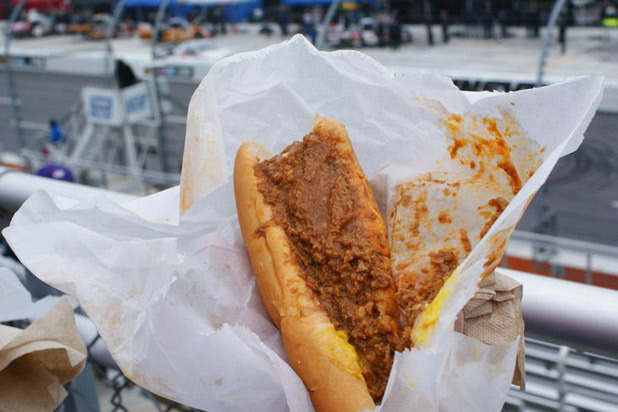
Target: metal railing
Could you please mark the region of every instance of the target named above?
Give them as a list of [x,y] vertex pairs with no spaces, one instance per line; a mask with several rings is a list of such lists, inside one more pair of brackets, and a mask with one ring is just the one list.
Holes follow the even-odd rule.
[[[582,276],[584,283],[591,285],[595,284],[595,272],[616,277],[616,286],[618,286],[618,247],[585,241],[564,238],[537,233],[515,230],[511,237],[511,242],[517,242],[528,245],[529,251],[527,258],[533,262],[537,267],[544,263],[548,268],[548,274],[557,277],[565,277],[565,275],[576,273]],[[512,267],[511,258],[506,254],[502,266],[508,268]],[[606,264],[604,269],[601,260]]]
[[[144,192],[142,194],[149,192],[149,186],[154,186],[158,189],[168,188],[179,184],[180,180],[180,174],[168,173],[155,170],[141,169],[138,170],[122,165],[80,159],[71,161],[72,168],[79,170],[87,170],[90,175],[98,174],[100,178],[88,181],[91,185],[107,189],[125,192],[132,192],[133,185],[127,190],[122,190],[122,182],[131,178],[137,178],[148,186]],[[31,163],[42,164],[49,160],[43,155],[33,151],[24,150],[23,153]],[[109,177],[115,177],[116,186],[111,183],[115,180]]]
[[575,351],[567,346],[559,345],[528,338],[526,342],[526,391],[513,387],[508,396],[503,411],[542,411],[613,412],[618,410],[618,360],[604,357],[594,354]]
[[69,198],[80,200],[101,194],[106,196],[119,202],[125,202],[136,198],[135,196],[93,187],[60,181],[19,172],[2,167],[0,167],[0,210],[9,213],[15,212],[26,200],[33,193],[38,190],[45,190],[52,193]]
[[[20,151],[21,155],[26,159],[30,170],[37,170],[44,165],[51,162],[70,166],[72,170],[78,174],[81,181],[87,184],[120,191],[125,191],[117,183],[114,187],[110,182],[134,181],[137,179],[147,187],[144,193],[150,192],[149,187],[153,186],[157,190],[179,184],[181,174],[154,170],[146,168],[147,162],[164,150],[159,134],[160,122],[144,120],[131,126],[134,131],[135,144],[138,155],[137,161],[141,168],[137,169],[116,163],[71,158],[70,154],[77,140],[86,126],[86,119],[81,101],[71,106],[68,112],[57,121],[66,136],[66,142],[56,145],[49,141],[49,127],[46,123],[21,122],[21,129],[24,134],[24,146]],[[87,172],[87,177],[79,172]]]

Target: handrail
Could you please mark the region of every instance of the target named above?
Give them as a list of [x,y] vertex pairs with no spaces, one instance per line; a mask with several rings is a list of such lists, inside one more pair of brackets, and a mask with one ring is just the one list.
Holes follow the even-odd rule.
[[[618,247],[585,241],[565,238],[536,233],[521,231],[514,231],[511,237],[511,241],[527,243],[532,249],[532,255],[526,258],[534,262],[550,263],[550,274],[562,277],[567,271],[578,270],[583,270],[585,283],[591,285],[595,284],[595,272],[618,277],[616,270],[618,266]],[[602,265],[603,269],[594,264],[595,259],[599,263],[598,257],[606,262]],[[510,267],[509,259],[512,255],[508,254],[505,267]],[[518,257],[515,252],[513,257]],[[583,257],[584,261],[578,260]]]
[[601,255],[618,258],[618,247],[591,242],[559,237],[531,232],[517,230],[513,232],[512,239],[530,242],[536,245],[548,245],[556,247],[563,248],[578,252],[586,253],[591,252],[597,255]]
[[28,174],[16,171],[8,168],[0,167],[0,211],[12,213],[16,211],[27,199],[31,194],[38,190],[45,190],[55,194],[74,199],[79,200],[98,195],[104,195],[119,202],[125,202],[137,198],[131,195],[106,190],[88,186],[76,184]]
[[10,17],[5,26],[6,28],[4,47],[5,49],[4,54],[6,59],[5,68],[5,72],[13,116],[13,120],[20,148],[25,147],[25,141],[21,124],[21,118],[20,107],[21,103],[18,103],[17,95],[15,87],[10,58],[10,47],[13,31],[12,27],[25,6],[26,0],[20,0],[18,4],[15,5]]
[[156,15],[154,29],[151,41],[151,59],[152,63],[151,78],[154,96],[153,102],[155,107],[154,113],[157,124],[157,135],[159,148],[158,153],[159,159],[163,173],[168,171],[167,167],[166,156],[164,148],[163,122],[164,118],[164,113],[161,107],[161,93],[157,76],[157,71],[154,64],[157,57],[156,52],[161,31],[161,27],[165,13],[169,4],[169,0],[162,0]]
[[108,28],[105,39],[105,57],[104,61],[105,67],[105,76],[108,86],[111,87],[114,83],[113,78],[114,74],[113,65],[113,54],[112,39],[116,30],[116,27],[125,6],[126,0],[119,0],[116,4],[113,10],[112,19]]
[[556,0],[550,14],[542,41],[541,53],[539,61],[539,65],[537,73],[537,86],[543,85],[543,79],[545,72],[546,61],[553,36],[553,32],[560,13],[566,2],[566,0]]
[[[148,183],[171,186],[178,185],[180,181],[180,174],[169,173],[153,170],[131,168],[126,166],[81,159],[72,159],[71,166],[79,168],[102,172],[129,177],[138,177]],[[45,157],[34,151],[24,149],[21,153],[30,160],[35,160],[41,162],[48,161]],[[63,163],[60,159],[58,163]],[[1,207],[1,199],[0,204]]]
[[549,277],[535,275],[499,267],[498,271],[522,283],[523,289],[522,311],[526,326],[526,336],[569,346],[578,350],[600,354],[618,359],[618,295],[618,291]]

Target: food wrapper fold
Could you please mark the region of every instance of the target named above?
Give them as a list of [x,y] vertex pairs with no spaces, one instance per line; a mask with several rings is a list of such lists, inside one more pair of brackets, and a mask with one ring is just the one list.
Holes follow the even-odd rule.
[[67,299],[48,299],[34,303],[30,301],[30,296],[14,274],[6,269],[0,269],[0,302],[18,303],[21,311],[10,313],[14,308],[1,308],[0,314],[6,321],[37,317],[27,328],[23,330],[0,324],[0,410],[4,412],[49,412],[55,409],[68,395],[63,385],[78,375],[84,367],[86,358],[86,347],[77,330],[71,305]]
[[[523,292],[523,287],[520,283],[509,277],[500,273],[495,272],[480,282],[479,288],[473,297],[465,306],[463,310],[464,318],[464,328],[463,333],[490,345],[500,345],[513,341],[516,337],[524,335],[524,323],[521,311],[521,303]],[[524,341],[522,338],[519,343],[514,374],[512,382],[523,390],[525,386]]]
[[[278,152],[310,131],[316,114],[331,117],[345,124],[358,158],[385,210],[389,207],[391,186],[416,174],[457,169],[441,162],[450,152],[440,113],[496,118],[501,126],[507,114],[539,149],[539,165],[509,204],[423,314],[416,332],[417,348],[397,354],[381,410],[449,411],[470,410],[498,411],[507,395],[514,368],[520,337],[501,345],[490,345],[451,331],[455,318],[475,292],[489,258],[514,227],[534,193],[540,188],[559,158],[577,148],[601,98],[602,79],[595,77],[578,78],[540,89],[509,93],[461,93],[448,78],[431,74],[397,75],[361,53],[350,51],[320,53],[300,35],[285,43],[224,59],[212,67],[192,97],[188,114],[181,186],[122,205],[100,198],[69,205],[39,191],[21,207],[3,234],[21,261],[39,278],[76,298],[96,326],[118,365],[129,378],[155,393],[199,409],[222,411],[309,411],[313,409],[304,385],[286,362],[279,334],[267,316],[253,278],[237,222],[231,178],[234,158],[240,143],[251,138]],[[531,146],[522,146],[519,153],[529,154]]]

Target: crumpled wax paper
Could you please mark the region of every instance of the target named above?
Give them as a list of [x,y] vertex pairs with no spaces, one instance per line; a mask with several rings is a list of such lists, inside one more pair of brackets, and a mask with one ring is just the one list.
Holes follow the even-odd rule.
[[[498,116],[507,109],[531,138],[544,147],[543,162],[444,288],[423,316],[424,332],[417,336],[418,348],[397,354],[381,411],[413,410],[418,411],[499,410],[507,394],[519,342],[494,347],[451,331],[456,315],[473,295],[488,256],[515,225],[529,200],[546,178],[559,157],[576,149],[601,98],[602,79],[592,77],[578,78],[544,88],[507,94],[460,92],[448,78],[434,75],[397,75],[361,53],[349,51],[319,53],[300,35],[287,42],[222,60],[213,67],[195,92],[189,108],[181,186],[122,206],[101,198],[61,208],[48,193],[36,193],[23,206],[3,233],[22,262],[39,278],[76,297],[99,330],[114,359],[130,379],[156,393],[200,409],[216,411],[309,411],[313,409],[303,384],[286,362],[280,338],[264,310],[253,279],[236,218],[231,175],[236,150],[242,141],[253,138],[277,152],[309,131],[316,113],[337,119],[345,125],[364,171],[371,179],[388,165],[405,171],[404,176],[436,170],[447,153],[447,141],[426,101],[439,102],[447,112]],[[383,176],[371,182],[379,198],[389,183]]]

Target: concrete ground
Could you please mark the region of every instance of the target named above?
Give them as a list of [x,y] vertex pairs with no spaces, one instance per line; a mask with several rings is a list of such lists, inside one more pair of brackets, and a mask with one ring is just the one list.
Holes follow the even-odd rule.
[[[541,39],[527,38],[523,29],[511,28],[512,37],[504,39],[463,38],[454,36],[465,32],[463,27],[454,26],[450,29],[454,35],[448,43],[442,43],[438,25],[433,28],[436,44],[431,47],[427,45],[425,28],[421,26],[407,26],[415,40],[410,44],[406,44],[397,50],[385,48],[363,48],[362,51],[387,66],[409,70],[433,71],[456,77],[499,77],[513,79],[535,79],[539,65]],[[555,42],[550,52],[546,71],[548,82],[574,75],[597,74],[605,76],[610,84],[618,85],[618,31],[602,28],[576,27],[568,29],[567,51],[563,55]],[[51,36],[39,39],[16,39],[12,41],[11,54],[18,55],[45,56],[53,60],[74,55],[85,58],[104,55],[105,43],[101,41],[87,41],[78,36]],[[256,50],[287,38],[276,34],[267,37],[258,33],[260,26],[243,24],[234,33],[213,38],[212,42],[233,52]],[[114,55],[130,61],[149,61],[150,45],[136,38],[113,40]],[[1,34],[0,42],[4,42]]]

